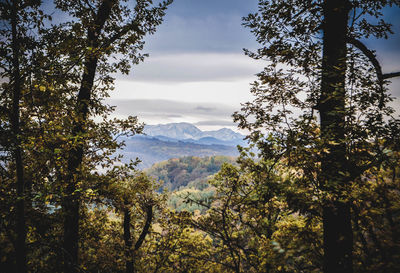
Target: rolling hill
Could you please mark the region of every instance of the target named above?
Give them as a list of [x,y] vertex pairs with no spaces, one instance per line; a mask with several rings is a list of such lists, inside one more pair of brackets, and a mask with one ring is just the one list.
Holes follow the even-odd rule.
[[188,186],[200,190],[209,186],[207,183],[207,179],[212,175],[216,173],[220,170],[223,163],[228,163],[235,164],[235,157],[221,156],[203,157],[187,156],[189,157],[176,158],[154,164],[151,168],[147,169],[146,173],[158,180],[162,180],[164,183],[164,187],[168,188],[171,191]]

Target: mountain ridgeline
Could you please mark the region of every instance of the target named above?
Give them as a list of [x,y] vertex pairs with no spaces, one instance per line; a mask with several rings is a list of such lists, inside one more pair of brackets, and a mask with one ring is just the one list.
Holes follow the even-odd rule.
[[121,152],[124,156],[125,160],[129,160],[138,158],[142,161],[138,167],[142,169],[151,167],[153,164],[170,159],[191,156],[201,157],[218,156],[230,156],[234,157],[238,156],[237,145],[246,146],[247,142],[244,140],[245,136],[226,128],[214,131],[202,131],[195,126],[189,123],[169,123],[171,124],[153,125],[149,125],[145,126],[144,135],[138,135],[125,139],[126,146]]
[[146,135],[155,137],[160,136],[169,137],[167,138],[182,140],[200,140],[204,138],[213,138],[220,141],[224,141],[227,143],[235,143],[239,144],[242,143],[244,136],[229,129],[225,128],[220,129],[215,131],[202,131],[198,128],[192,124],[188,123],[168,123],[170,124],[149,125],[145,126],[144,132]]

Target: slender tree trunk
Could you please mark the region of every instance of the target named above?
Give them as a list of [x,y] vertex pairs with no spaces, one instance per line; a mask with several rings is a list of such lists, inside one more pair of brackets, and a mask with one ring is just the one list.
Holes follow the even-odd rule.
[[16,190],[17,194],[16,209],[16,221],[17,225],[16,229],[17,233],[16,252],[16,258],[17,272],[21,273],[23,272],[27,272],[26,255],[26,234],[24,188],[24,176],[22,152],[21,148],[20,129],[20,108],[19,106],[21,97],[22,81],[20,70],[19,55],[20,57],[20,42],[17,31],[18,20],[17,15],[17,9],[18,1],[12,1],[11,19],[12,35],[12,43],[13,87],[13,101],[11,117],[11,124],[14,138],[13,149],[16,171]]
[[329,152],[323,153],[322,166],[322,185],[323,189],[334,196],[331,200],[327,201],[323,208],[324,268],[325,273],[352,273],[352,248],[353,240],[351,222],[350,206],[339,198],[342,186],[348,182],[343,175],[346,171],[346,153],[344,128],[345,122],[345,91],[346,57],[347,49],[346,42],[348,15],[350,4],[347,0],[326,0],[324,4],[323,43],[323,52],[321,94],[319,105],[321,133]]
[[129,209],[125,203],[123,223],[124,233],[125,251],[126,265],[126,273],[133,273],[138,272],[134,265],[135,258],[134,254],[140,249],[143,244],[146,237],[150,230],[151,225],[153,218],[153,205],[146,205],[146,218],[145,223],[141,232],[134,246],[133,245],[131,234],[130,232],[131,216]]
[[[79,243],[79,225],[80,203],[80,197],[77,185],[80,177],[79,169],[81,165],[83,158],[84,145],[81,143],[71,150],[68,161],[68,174],[66,178],[67,187],[63,202],[64,216],[64,272],[70,272],[74,273],[79,271],[78,255]],[[77,105],[75,110],[78,117],[78,120],[73,128],[72,134],[76,136],[85,134],[84,124],[87,119],[89,106],[88,105],[94,80],[96,67],[97,67],[97,58],[91,58],[86,63],[80,91],[78,95]]]
[[[64,273],[77,273],[79,270],[78,254],[79,244],[79,228],[80,198],[78,188],[78,182],[81,177],[79,168],[80,169],[84,153],[84,140],[80,140],[80,143],[69,152],[68,163],[67,169],[68,173],[65,180],[67,186],[65,196],[63,201],[64,217],[64,240],[63,244],[64,250]],[[89,112],[89,108],[99,55],[95,53],[89,53],[86,59],[82,79],[75,109],[76,118],[72,130],[72,136],[84,136],[86,133],[85,125],[88,119]],[[103,0],[97,11],[93,26],[89,26],[87,45],[96,51],[99,46],[99,37],[107,20],[109,19],[113,5],[118,1],[115,0]]]
[[130,231],[131,217],[130,212],[128,208],[125,208],[124,211],[123,225],[124,231],[125,252],[126,264],[126,273],[134,273],[134,263],[132,253],[132,240]]

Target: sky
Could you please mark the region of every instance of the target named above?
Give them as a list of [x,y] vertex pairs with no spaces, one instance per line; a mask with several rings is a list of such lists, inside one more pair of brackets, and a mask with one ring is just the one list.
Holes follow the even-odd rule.
[[148,124],[153,124],[175,122],[190,122],[205,130],[218,129],[224,127],[235,128],[231,115],[240,108],[240,104],[250,100],[250,83],[256,79],[254,75],[262,69],[263,64],[244,55],[243,48],[256,48],[257,44],[249,31],[241,26],[241,18],[257,8],[257,0],[175,0],[168,10],[164,21],[155,34],[146,39],[146,45],[144,51],[151,55],[144,62],[135,67],[129,76],[118,76],[115,90],[112,94],[111,103],[117,105],[117,115],[123,117],[127,115],[138,115],[139,119]]
[[[134,68],[128,76],[117,75],[115,91],[111,93],[110,103],[117,106],[116,116],[123,117],[130,115],[137,115],[141,121],[147,124],[154,124],[174,122],[190,122],[205,130],[218,129],[223,127],[236,128],[232,121],[232,113],[240,109],[240,104],[252,100],[250,93],[250,83],[256,79],[255,74],[261,70],[265,64],[261,61],[256,61],[244,55],[243,48],[254,49],[259,48],[250,31],[242,26],[242,17],[257,10],[257,0],[175,0],[168,10],[164,21],[155,34],[147,38],[144,51],[151,56]],[[384,72],[392,72],[400,70],[400,9],[385,9],[385,17],[393,24],[396,35],[387,40],[368,40],[365,44],[377,50],[377,55],[383,66]],[[400,97],[400,79],[395,79],[390,87],[392,94]],[[394,106],[399,109],[400,103],[395,101]]]

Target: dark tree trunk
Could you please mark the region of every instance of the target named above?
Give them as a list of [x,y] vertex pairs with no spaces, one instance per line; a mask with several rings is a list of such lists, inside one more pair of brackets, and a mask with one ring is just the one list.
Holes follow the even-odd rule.
[[341,189],[348,181],[342,173],[346,173],[346,151],[344,126],[345,128],[345,88],[346,58],[347,48],[346,43],[348,16],[351,4],[346,0],[326,0],[324,4],[323,43],[323,52],[321,94],[319,105],[322,138],[326,141],[325,147],[330,151],[323,154],[322,163],[322,173],[321,180],[323,189],[333,196],[323,207],[324,273],[352,273],[352,248],[353,242],[350,207],[347,203],[340,201]]
[[145,238],[150,231],[151,223],[153,219],[153,205],[146,205],[146,218],[145,223],[141,232],[134,246],[132,247],[133,244],[130,229],[131,221],[131,217],[129,209],[127,208],[124,209],[124,216],[123,220],[124,236],[125,247],[126,269],[126,273],[133,273],[137,272],[134,265],[134,256],[135,252],[139,250],[144,242]]
[[126,264],[126,273],[133,273],[134,271],[134,264],[132,252],[132,240],[130,230],[131,217],[130,212],[128,208],[125,208],[124,211],[123,225],[124,231],[125,252]]
[[[65,180],[67,186],[65,196],[63,201],[64,217],[64,273],[77,273],[79,270],[78,256],[79,240],[79,231],[80,197],[77,190],[77,183],[81,177],[79,169],[80,169],[84,153],[84,143],[81,142],[74,148],[69,153],[67,169],[68,173]],[[88,119],[90,101],[97,67],[99,55],[95,53],[89,53],[86,59],[80,88],[77,99],[75,110],[76,119],[73,126],[72,131],[72,136],[84,136],[86,132],[85,125]],[[99,48],[99,37],[107,20],[109,19],[113,5],[118,1],[114,0],[104,0],[99,7],[94,22],[94,26],[89,26],[87,45],[95,50]]]
[[324,273],[334,273],[340,272],[349,273],[353,272],[352,265],[353,236],[352,232],[350,206],[343,202],[337,201],[328,206],[328,205],[323,208],[324,249]]
[[[83,158],[83,143],[79,143],[75,148],[71,150],[68,161],[68,174],[66,178],[67,187],[63,202],[64,216],[64,272],[78,272],[79,225],[80,201],[79,191],[77,191],[77,183],[80,176],[79,171]],[[83,77],[79,94],[78,93],[77,105],[75,110],[79,120],[74,124],[72,134],[76,136],[85,134],[84,124],[86,121],[88,116],[89,102],[97,65],[97,58],[90,58],[85,64],[85,72]]]
[[19,61],[20,51],[20,44],[17,29],[18,22],[17,13],[17,1],[12,1],[11,19],[12,37],[12,46],[13,86],[13,101],[11,117],[11,124],[14,138],[13,145],[13,153],[15,162],[16,174],[16,190],[17,194],[16,209],[16,230],[17,234],[16,249],[16,260],[17,272],[27,272],[26,255],[26,234],[24,188],[24,176],[22,152],[21,148],[20,129],[20,108],[19,106],[21,97],[22,83],[22,79],[20,73],[20,65]]

